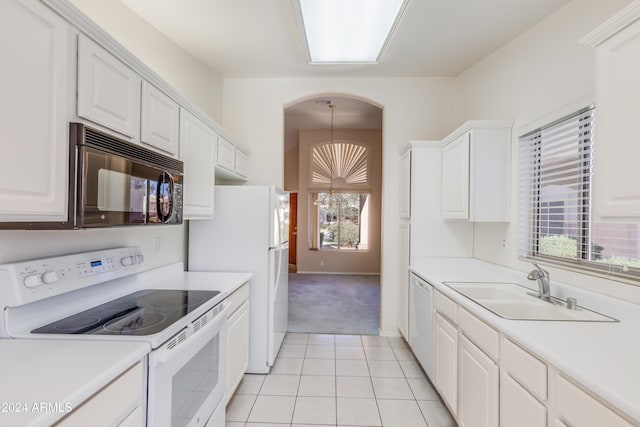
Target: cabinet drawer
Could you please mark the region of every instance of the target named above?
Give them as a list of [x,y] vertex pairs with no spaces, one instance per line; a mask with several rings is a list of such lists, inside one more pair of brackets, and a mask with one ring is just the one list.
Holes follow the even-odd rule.
[[231,304],[230,308],[228,312],[229,314],[228,318],[230,318],[237,310],[249,297],[249,284],[248,281],[226,298]]
[[502,362],[502,366],[506,368],[510,374],[536,396],[543,400],[547,399],[547,365],[508,339],[503,339]]
[[142,363],[138,363],[71,412],[56,425],[60,427],[83,426],[110,426],[115,425],[126,415],[131,413],[132,409],[141,404],[143,387],[143,370]]
[[499,350],[500,340],[499,333],[494,329],[464,309],[460,309],[459,316],[460,327],[466,336],[495,361],[499,359]]
[[502,372],[500,383],[500,425],[505,426],[532,427],[546,427],[547,423],[547,411],[545,406],[534,398],[529,392],[522,387],[508,374]]
[[632,427],[632,425],[607,407],[570,382],[562,376],[556,376],[556,405],[557,415],[559,419],[569,426],[586,427],[592,426],[595,427],[601,426],[614,427]]
[[458,322],[457,304],[452,300],[442,294],[438,291],[435,292],[434,305],[436,310],[446,317],[455,324],[459,323]]

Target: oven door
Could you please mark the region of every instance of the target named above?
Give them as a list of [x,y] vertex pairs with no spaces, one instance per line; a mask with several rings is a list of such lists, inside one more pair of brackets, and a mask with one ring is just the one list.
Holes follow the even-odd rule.
[[149,361],[148,425],[156,427],[197,426],[224,427],[225,355],[227,326],[226,321],[229,303],[225,301],[194,322],[158,349],[150,353]]
[[90,147],[84,146],[79,149],[79,182],[77,227],[81,228],[162,223],[180,223],[182,175],[173,175],[159,168],[121,156]]

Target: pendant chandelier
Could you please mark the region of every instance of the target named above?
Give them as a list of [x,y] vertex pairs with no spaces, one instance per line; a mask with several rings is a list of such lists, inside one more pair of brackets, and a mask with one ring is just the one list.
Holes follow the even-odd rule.
[[[316,205],[327,209],[332,210],[338,207],[342,201],[340,196],[333,187],[334,169],[335,161],[329,162],[330,182],[330,186],[327,192],[321,193],[317,200],[313,203]],[[331,109],[330,142],[332,146],[334,142],[334,112],[336,105],[331,103],[327,106]]]

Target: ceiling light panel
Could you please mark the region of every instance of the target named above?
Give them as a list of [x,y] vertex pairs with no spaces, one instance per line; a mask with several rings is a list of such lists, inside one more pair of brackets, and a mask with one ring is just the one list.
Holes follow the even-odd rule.
[[408,0],[295,0],[306,40],[310,63],[348,63],[377,62],[395,26],[405,7]]

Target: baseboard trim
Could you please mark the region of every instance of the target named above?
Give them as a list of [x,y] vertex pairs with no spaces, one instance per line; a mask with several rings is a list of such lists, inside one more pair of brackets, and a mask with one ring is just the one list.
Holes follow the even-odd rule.
[[386,331],[379,328],[378,330],[378,334],[379,336],[388,337],[401,337],[402,335],[400,334],[399,330],[396,329],[395,331]]
[[373,272],[337,272],[315,271],[297,271],[297,274],[314,274],[321,275],[319,274],[330,275],[370,275],[374,276],[376,275],[380,275],[380,273]]

